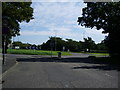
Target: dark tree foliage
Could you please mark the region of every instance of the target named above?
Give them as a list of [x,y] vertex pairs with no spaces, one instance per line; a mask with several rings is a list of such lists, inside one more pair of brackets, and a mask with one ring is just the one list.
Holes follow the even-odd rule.
[[41,47],[43,50],[51,50],[51,49],[55,51],[55,50],[58,51],[62,51],[63,47],[64,45],[65,47],[65,41],[61,39],[63,38],[55,37],[50,37],[48,41],[47,42],[42,44]]
[[[22,49],[31,49],[42,50],[46,50],[61,51],[69,51],[67,50],[74,52],[80,52],[82,51],[87,52],[89,51],[90,52],[105,52],[107,51],[107,47],[106,49],[104,41],[104,40],[100,42],[102,43],[95,44],[95,43],[92,39],[91,37],[85,38],[84,37],[84,41],[77,41],[70,39],[63,40],[62,38],[58,37],[50,37],[49,40],[41,45],[30,44],[28,43],[23,43],[19,41],[13,42],[12,45],[13,50],[16,46],[19,46],[21,50]],[[87,51],[87,48],[89,50]]]
[[105,42],[105,40],[103,40],[103,42],[102,40],[100,44],[99,42],[96,46],[97,46],[97,49],[100,53],[101,51],[104,52],[108,51],[108,47],[106,47]]
[[80,45],[81,47],[80,43],[71,39],[62,40],[62,38],[58,37],[50,37],[50,38],[47,42],[42,44],[41,46],[43,50],[51,50],[51,49],[55,51],[55,50],[58,51],[69,51],[67,50],[71,51],[75,51],[73,52],[78,51],[80,51]]
[[87,51],[87,48],[89,53],[91,50],[95,50],[96,46],[95,42],[93,41],[91,37],[87,37],[89,38],[84,38],[84,41],[82,45],[83,45],[84,52],[85,51]]
[[[31,6],[32,2],[2,2],[2,21],[4,21],[5,16],[8,22],[7,29],[8,27],[9,31],[6,36],[6,37],[5,39],[3,35],[2,40],[2,47],[4,47],[3,43],[5,42],[6,43],[5,46],[6,44],[5,49],[5,54],[6,52],[7,46],[11,41],[12,36],[20,35],[19,32],[20,32],[20,28],[19,23],[24,22],[22,21],[29,22],[32,18],[33,20],[33,8]],[[2,26],[6,23],[2,22]]]
[[41,45],[30,44],[28,43],[23,43],[19,41],[14,42],[12,43],[12,47],[14,50],[16,46],[19,46],[20,49],[28,49],[41,50]]
[[19,48],[22,49],[26,49],[31,46],[33,46],[31,44],[27,43],[23,43],[19,41],[14,42],[12,43],[12,47],[13,49],[17,46],[21,47]]
[[9,34],[10,35],[12,36],[19,35],[20,28],[19,23],[23,22],[24,21],[29,22],[32,18],[33,20],[33,8],[31,6],[32,2],[2,2],[2,17],[7,17],[8,19],[8,27],[10,31]]
[[[105,47],[105,45],[101,43],[99,43],[100,45],[95,44],[95,43],[92,39],[91,37],[85,38],[84,37],[84,41],[77,41],[70,39],[63,40],[62,38],[58,37],[50,37],[49,40],[41,45],[41,49],[44,50],[51,50],[51,49],[55,51],[55,47],[56,49],[56,51],[65,51],[79,52],[83,51],[86,52],[88,48],[89,53],[90,52],[94,52],[92,51],[97,52],[102,51],[100,52],[105,51],[107,50],[105,48],[104,50],[100,47]],[[64,50],[63,49],[64,46]]]
[[108,39],[107,37],[106,41],[107,44],[106,44],[109,49],[109,52],[111,56],[115,57],[119,57],[120,55],[120,34],[119,36],[120,32],[120,27],[119,29],[120,25],[120,2],[100,2],[102,3],[94,2],[87,2],[87,7],[83,8],[83,10],[82,17],[78,17],[78,21],[81,26],[85,26],[87,28],[96,28],[98,30],[102,29],[104,30],[103,33],[108,33]]
[[81,51],[81,43],[77,41],[70,39],[65,39],[67,40],[66,43],[66,49],[68,50],[69,49],[71,51],[76,52]]

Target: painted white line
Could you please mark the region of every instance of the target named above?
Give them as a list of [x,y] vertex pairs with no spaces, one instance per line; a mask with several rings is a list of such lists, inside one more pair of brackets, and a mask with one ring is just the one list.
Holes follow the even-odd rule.
[[68,88],[70,86],[66,85],[64,86]]
[[112,77],[112,76],[106,73],[105,74],[106,76],[111,77]]

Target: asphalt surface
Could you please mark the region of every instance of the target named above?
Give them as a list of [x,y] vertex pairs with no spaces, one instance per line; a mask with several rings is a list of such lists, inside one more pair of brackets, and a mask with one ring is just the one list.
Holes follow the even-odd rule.
[[4,83],[2,85],[3,88],[118,88],[118,71],[116,67],[114,66],[112,66],[95,62],[93,60],[89,59],[87,54],[78,54],[80,55],[75,54],[74,57],[69,56],[71,57],[66,56],[62,57],[62,59],[58,60],[60,59],[54,58],[52,59],[46,56],[43,57],[35,55],[12,55],[14,56],[8,55],[8,57],[13,57],[11,58],[18,57],[16,58],[18,62],[15,66],[14,66],[6,73],[3,76]]

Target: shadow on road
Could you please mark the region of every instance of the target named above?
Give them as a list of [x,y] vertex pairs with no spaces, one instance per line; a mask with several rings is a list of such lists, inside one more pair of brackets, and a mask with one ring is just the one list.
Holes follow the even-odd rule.
[[55,57],[51,58],[47,58],[43,57],[45,58],[17,58],[17,61],[20,62],[56,62],[61,63],[59,62],[66,63],[84,63],[88,64],[86,63],[91,64],[95,64],[90,66],[86,65],[88,66],[73,67],[72,69],[92,69],[107,70],[115,70],[120,71],[120,66],[116,64],[114,64],[111,62],[110,61],[109,57],[98,57],[100,58],[92,57],[83,57],[85,58],[78,57],[74,57],[76,58],[72,57],[59,59]]
[[75,67],[71,68],[74,69],[93,69],[106,70],[115,70],[120,71],[120,67],[115,66],[111,65],[100,65],[102,66],[95,65],[97,66],[94,65],[92,66],[87,66]]

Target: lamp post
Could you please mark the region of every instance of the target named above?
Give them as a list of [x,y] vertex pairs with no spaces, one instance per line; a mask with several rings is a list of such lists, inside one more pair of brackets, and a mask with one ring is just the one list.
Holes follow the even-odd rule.
[[52,40],[52,36],[50,37],[51,43],[50,41],[51,53],[51,60],[52,58],[52,53],[54,45],[54,42]]
[[57,43],[56,40],[57,32],[58,31],[54,30],[55,34],[55,50],[56,52],[56,47]]
[[2,46],[3,50],[2,48],[3,52],[2,50],[3,56],[3,64],[5,64],[5,57],[6,45],[6,37],[8,33],[9,29],[8,26],[8,22],[9,18],[7,16],[3,16],[5,17],[2,17],[2,41],[3,39],[2,44]]
[[83,31],[83,40],[84,40],[86,32],[87,31]]

